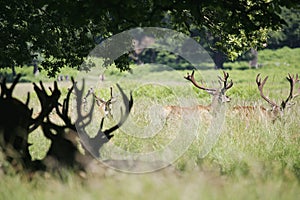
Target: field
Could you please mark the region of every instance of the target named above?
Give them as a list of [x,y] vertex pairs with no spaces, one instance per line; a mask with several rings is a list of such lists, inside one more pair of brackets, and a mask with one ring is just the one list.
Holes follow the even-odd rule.
[[[105,98],[109,96],[108,86],[114,85],[113,89],[117,94],[116,81],[128,93],[133,88],[134,107],[129,121],[136,123],[126,125],[116,132],[114,137],[110,142],[128,151],[136,153],[151,151],[159,151],[178,134],[183,134],[183,143],[187,134],[196,132],[196,136],[183,155],[174,161],[171,166],[154,172],[136,174],[120,172],[106,167],[101,169],[98,175],[88,174],[83,177],[69,170],[63,171],[60,175],[54,174],[35,174],[29,182],[24,175],[17,174],[1,175],[0,186],[0,199],[153,199],[298,199],[300,195],[300,127],[300,98],[295,98],[294,103],[290,108],[286,110],[283,117],[273,122],[259,112],[249,116],[233,113],[232,108],[237,105],[262,106],[270,108],[268,104],[261,98],[254,79],[258,73],[269,78],[265,86],[265,93],[278,104],[289,95],[289,84],[285,78],[288,73],[295,74],[300,72],[300,49],[284,48],[276,51],[266,50],[259,52],[259,62],[263,65],[258,69],[249,69],[246,62],[225,63],[226,69],[234,83],[233,88],[229,89],[227,94],[232,100],[227,105],[225,120],[218,139],[208,155],[204,157],[199,156],[205,144],[205,134],[209,125],[217,122],[213,120],[208,124],[202,120],[200,116],[194,115],[190,118],[200,123],[194,131],[192,122],[188,128],[179,117],[173,116],[166,119],[161,124],[161,107],[169,105],[188,106],[200,104],[205,105],[211,103],[211,97],[203,91],[193,88],[191,84],[182,77],[192,70],[173,70],[166,66],[154,65],[133,66],[133,73],[121,73],[116,70],[105,70],[105,80],[96,92]],[[30,152],[37,159],[43,156],[49,144],[38,131],[30,136],[33,145]],[[221,71],[199,69],[195,75],[198,81],[201,77],[207,80],[217,80],[216,75],[222,75]],[[97,77],[99,73],[90,74],[80,73],[70,69],[65,69],[62,74],[76,76],[79,81],[84,76],[89,84],[93,84],[93,78]],[[24,83],[18,85],[14,95],[24,99],[26,94],[25,89],[32,90],[29,83]],[[135,137],[144,130],[140,127],[146,127],[151,131],[160,133],[147,140]],[[108,144],[103,150],[104,157],[113,158],[110,152],[112,146]],[[66,94],[70,82],[61,82],[60,86]],[[24,81],[37,81],[37,77],[23,76]],[[36,104],[37,98],[33,95],[31,101],[32,108]],[[19,72],[25,75],[30,72],[18,68]],[[42,80],[47,81],[46,76],[42,74]],[[107,126],[115,122],[108,120]],[[163,124],[162,129],[155,129]],[[134,131],[133,135],[125,134]],[[299,82],[296,89],[300,87]]]

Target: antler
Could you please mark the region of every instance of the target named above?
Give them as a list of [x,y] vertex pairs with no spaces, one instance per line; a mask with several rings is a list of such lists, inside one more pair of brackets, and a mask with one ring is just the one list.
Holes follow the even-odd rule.
[[[116,130],[121,127],[128,117],[133,105],[133,102],[132,93],[130,93],[130,99],[128,99],[128,98],[120,86],[117,83],[117,86],[121,93],[124,105],[125,105],[125,112],[124,114],[121,108],[121,117],[119,122],[114,126],[108,129],[103,131],[104,135],[109,139],[114,136],[110,134]],[[104,119],[103,117],[101,124],[101,128],[102,130],[103,124]]]
[[2,98],[6,97],[7,98],[12,98],[12,93],[17,83],[18,83],[21,76],[21,74],[17,74],[17,75],[12,84],[10,88],[7,88],[6,83],[6,78],[3,78],[2,82],[0,83],[1,87],[1,91],[0,96]]
[[184,77],[184,78],[192,82],[194,86],[202,90],[204,90],[210,94],[214,95],[215,94],[217,90],[216,89],[208,88],[205,87],[198,84],[195,79],[194,76],[194,72],[195,72],[193,69],[191,76],[188,72],[187,75],[188,76]]
[[50,89],[51,93],[51,95],[48,95],[46,91],[42,82],[41,80],[40,82],[40,88],[34,83],[33,82],[34,88],[34,89],[37,95],[41,105],[41,109],[42,109],[39,115],[39,116],[34,119],[32,119],[32,127],[30,127],[29,132],[31,132],[41,125],[45,117],[47,117],[53,109],[57,106],[58,102],[58,100],[60,97],[61,93],[59,89],[56,81],[54,83],[54,90]]
[[272,101],[267,97],[263,94],[263,89],[264,85],[266,82],[268,78],[268,75],[262,82],[259,73],[256,78],[256,82],[258,86],[258,88],[260,92],[261,97],[265,100],[274,108],[279,108],[283,111],[286,107],[288,102],[292,100],[294,98],[300,94],[295,95],[293,94],[294,92],[294,87],[297,82],[299,82],[299,78],[297,73],[296,76],[289,74],[288,75],[286,78],[289,82],[290,84],[290,91],[288,96],[286,100],[283,100],[280,106],[278,105],[273,101]]
[[104,105],[105,116],[106,115],[112,116],[111,111],[111,107],[112,103],[114,100],[113,94],[112,87],[110,87],[110,99],[109,99],[106,101],[96,96],[96,95],[93,91],[92,93],[94,97],[96,100],[97,105],[99,106]]
[[294,95],[293,94],[295,84],[299,81],[298,76],[298,74],[296,74],[296,76],[288,74],[289,75],[285,78],[289,81],[290,85],[290,91],[289,95],[285,101],[282,101],[281,105],[282,109],[284,109],[289,101],[293,99],[294,98],[300,94]]
[[[80,103],[82,100],[83,93],[85,85],[85,81],[83,80],[82,88],[80,90],[77,86],[76,83],[72,77],[72,80],[76,96],[77,108],[76,106],[77,114],[77,118],[78,116],[76,123],[79,127],[84,127],[92,121],[92,112],[94,109],[95,105],[95,101],[92,101],[92,104],[90,109],[87,113],[86,115],[83,115],[81,111],[81,107]],[[84,97],[85,99],[88,95]],[[85,100],[86,102],[86,99]]]
[[[76,127],[80,129],[80,137],[86,149],[90,151],[93,155],[98,157],[99,155],[99,150],[103,145],[103,144],[107,142],[113,137],[112,133],[122,126],[128,117],[130,112],[133,105],[133,102],[132,93],[130,93],[130,99],[128,99],[128,98],[120,86],[117,83],[117,86],[121,93],[124,105],[125,105],[125,112],[124,114],[121,108],[121,117],[118,123],[112,127],[108,129],[102,131],[103,127],[105,118],[103,117],[101,121],[99,129],[97,135],[93,138],[90,137],[86,132],[85,128],[85,124],[84,124],[79,127]],[[82,122],[77,122],[77,124],[81,123]],[[93,103],[94,105],[94,100]]]
[[28,142],[28,127],[31,123],[31,118],[33,110],[28,108],[28,105],[30,97],[28,92],[26,103],[24,103],[16,98],[12,96],[13,91],[19,80],[22,75],[18,74],[10,87],[7,87],[6,82],[6,78],[3,78],[0,82],[0,86],[1,90],[0,95],[0,108],[1,112],[0,117],[0,146],[5,152],[5,157],[12,159],[21,159],[23,163],[32,159],[27,148],[31,145]]
[[228,81],[229,75],[230,74],[223,71],[224,78],[220,78],[222,77],[218,76],[219,79],[218,82],[220,83],[221,87],[221,89],[217,89],[207,88],[200,85],[195,81],[194,74],[194,70],[191,75],[188,72],[187,75],[188,76],[184,77],[184,78],[190,81],[198,88],[204,90],[218,99],[219,102],[226,102],[230,101],[230,99],[229,97],[225,95],[226,91],[232,87],[233,85],[233,83],[231,79],[229,83]]
[[229,73],[228,73],[224,71],[223,70],[224,79],[223,79],[219,76],[218,75],[220,85],[222,85],[222,81],[223,82],[223,86],[221,90],[221,93],[224,94],[225,94],[225,92],[233,86],[233,82],[231,79],[229,83],[227,82],[229,77]]
[[73,85],[68,90],[67,96],[66,97],[63,101],[63,104],[60,112],[59,105],[61,104],[57,103],[55,108],[57,113],[61,119],[65,122],[66,126],[67,127],[72,128],[70,129],[76,130],[74,123],[73,125],[71,119],[69,116],[69,102],[71,94],[74,88],[75,83],[76,84],[72,76],[71,78]]
[[[81,110],[81,106],[80,102],[81,102],[83,96],[84,86],[84,81],[81,90],[76,85],[72,77],[73,86],[70,88],[66,98],[63,103],[62,112],[56,106],[56,110],[61,119],[66,123],[66,127],[74,129],[78,128],[81,134],[82,132],[81,137],[84,141],[88,141],[88,143],[97,143],[102,140],[98,140],[105,135],[107,141],[113,137],[112,132],[113,132],[123,125],[129,115],[131,109],[133,105],[132,93],[129,100],[121,88],[118,84],[117,86],[121,93],[122,97],[124,103],[126,108],[125,113],[121,112],[121,118],[119,122],[114,126],[106,130],[103,130],[102,131],[105,117],[102,118],[97,136],[95,138],[91,138],[86,134],[85,127],[92,122],[92,117],[93,111],[94,109],[95,101],[92,101],[92,105],[88,113],[84,115]],[[73,89],[75,90],[77,105],[77,118],[75,123],[73,124],[68,116],[68,105],[71,93]],[[111,101],[113,99],[112,94],[112,87],[111,90],[111,97],[106,103]],[[94,97],[96,96],[92,93]],[[99,148],[102,146],[100,144]],[[87,96],[83,97],[86,98]],[[75,126],[76,123],[76,128]]]
[[280,107],[275,103],[275,102],[271,100],[263,94],[263,88],[268,78],[268,76],[265,77],[263,81],[261,81],[260,74],[258,74],[256,78],[256,82],[259,90],[260,92],[261,97],[271,105],[273,109],[276,108]]

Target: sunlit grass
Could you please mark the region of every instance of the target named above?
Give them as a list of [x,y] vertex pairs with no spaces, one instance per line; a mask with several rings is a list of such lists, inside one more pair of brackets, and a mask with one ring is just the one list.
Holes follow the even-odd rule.
[[[207,129],[210,124],[203,123],[198,129],[196,138],[185,153],[173,163],[173,166],[164,170],[145,174],[128,174],[101,168],[104,172],[100,175],[88,175],[84,180],[70,171],[66,171],[56,179],[56,175],[42,174],[35,174],[30,182],[22,175],[1,175],[0,188],[0,199],[105,199],[240,199],[297,199],[300,195],[300,117],[299,113],[300,105],[300,98],[294,101],[295,105],[288,109],[283,117],[274,122],[259,112],[246,116],[233,112],[232,108],[236,105],[254,105],[269,108],[268,104],[260,98],[255,81],[255,77],[259,72],[263,76],[270,76],[265,86],[265,93],[279,104],[288,95],[289,85],[285,78],[288,73],[294,74],[300,72],[299,64],[295,61],[298,50],[288,52],[296,57],[283,61],[268,50],[260,57],[263,67],[258,69],[251,69],[239,70],[239,64],[229,63],[224,66],[231,66],[233,70],[226,70],[235,84],[227,93],[232,99],[227,107],[226,120],[219,138],[211,152],[204,158],[199,157]],[[181,118],[175,115],[163,120],[162,107],[168,105],[182,105],[187,106],[197,104],[208,105],[211,101],[211,97],[202,91],[196,89],[182,77],[189,71],[185,70],[171,71],[150,71],[151,67],[144,66],[146,70],[140,70],[138,74],[127,73],[124,77],[116,71],[106,71],[105,82],[97,87],[96,94],[105,99],[110,97],[109,86],[113,86],[113,92],[117,97],[118,103],[122,104],[118,90],[114,84],[117,80],[128,96],[130,89],[133,89],[134,106],[129,120],[134,124],[127,124],[115,133],[113,140],[103,148],[103,156],[109,158],[110,154],[109,150],[111,143],[131,152],[157,151],[161,149],[179,133]],[[36,131],[30,136],[30,140],[33,144],[30,150],[34,158],[39,159],[43,157],[49,145],[40,132]],[[161,122],[151,129],[157,134],[147,140],[137,137],[139,132],[145,127],[150,127],[154,120]],[[105,128],[112,126],[119,120],[120,108],[116,106],[113,119],[105,119]],[[205,70],[195,75],[198,81],[201,76],[207,78],[216,74],[214,70]],[[30,105],[38,110],[39,105],[37,97],[32,94]],[[90,130],[97,131],[102,113],[98,113],[98,120]],[[153,88],[149,80],[155,77],[155,84]],[[67,92],[67,88],[63,86],[63,97]],[[187,100],[191,97],[195,98],[196,102]],[[136,135],[127,134],[134,130]],[[276,62],[285,63],[277,66]],[[247,66],[247,62],[240,64]],[[22,100],[26,99],[23,93]],[[222,75],[221,70],[217,74]],[[161,129],[156,127],[163,125]],[[15,97],[20,93],[16,92]]]

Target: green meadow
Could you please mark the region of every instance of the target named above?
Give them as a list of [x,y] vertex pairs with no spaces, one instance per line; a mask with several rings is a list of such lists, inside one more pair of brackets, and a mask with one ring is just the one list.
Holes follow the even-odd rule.
[[[208,105],[212,102],[210,95],[192,86],[192,84],[183,78],[188,73],[192,73],[190,69],[175,70],[171,67],[165,65],[155,64],[133,65],[131,72],[120,72],[116,69],[108,69],[102,72],[89,73],[81,72],[68,68],[63,69],[60,74],[74,77],[78,81],[86,77],[86,88],[94,86],[98,95],[105,99],[109,99],[109,87],[112,86],[114,94],[120,97],[115,83],[119,83],[126,93],[133,91],[134,106],[128,123],[115,132],[115,137],[102,149],[103,156],[108,159],[112,158],[110,154],[110,143],[128,151],[136,153],[161,150],[173,139],[175,134],[196,134],[195,138],[182,155],[175,160],[170,167],[152,172],[138,174],[126,173],[99,166],[101,173],[80,175],[76,172],[66,169],[59,174],[45,173],[35,173],[30,179],[24,174],[0,174],[0,199],[181,199],[299,199],[300,192],[300,98],[295,98],[292,105],[286,109],[283,116],[274,122],[261,112],[257,112],[247,115],[233,111],[233,106],[262,106],[268,109],[272,109],[260,96],[255,80],[256,76],[260,73],[261,77],[270,76],[264,87],[265,95],[279,104],[288,97],[290,87],[286,77],[289,73],[294,75],[300,72],[300,49],[285,48],[275,50],[260,50],[258,61],[261,65],[258,69],[250,68],[247,61],[233,62],[226,62],[224,66],[234,84],[226,93],[232,100],[226,104],[225,120],[216,143],[208,154],[204,157],[199,156],[205,144],[205,139],[207,128],[217,122],[212,119],[208,122],[200,115],[194,115],[188,116],[198,124],[195,129],[191,126],[185,128],[180,116],[165,116],[162,112],[163,106],[185,106]],[[36,82],[41,80],[50,87],[55,79],[48,79],[45,72],[41,71],[39,76],[31,75],[32,67],[22,67],[15,70],[23,75],[13,95],[25,101],[27,90],[32,92],[30,103],[36,113],[39,109],[38,99],[32,91],[32,84],[27,82]],[[30,140],[33,144],[30,151],[34,159],[40,159],[44,156],[50,143],[43,136],[39,129],[30,135]],[[222,76],[222,70],[203,69],[199,67],[195,74],[196,81],[204,80],[207,87],[218,87],[217,75]],[[107,119],[105,126],[109,127],[116,123],[121,110],[117,107],[112,109],[117,119]],[[70,81],[58,82],[64,96],[71,85]],[[138,136],[146,129],[156,135],[146,140]],[[96,78],[104,72],[104,82],[98,82]],[[1,69],[0,74],[10,74],[10,69]],[[0,154],[0,167],[6,167],[7,163],[1,161]],[[297,83],[295,90],[300,93],[300,84]],[[96,130],[97,126],[90,128]],[[183,126],[185,131],[181,132]]]

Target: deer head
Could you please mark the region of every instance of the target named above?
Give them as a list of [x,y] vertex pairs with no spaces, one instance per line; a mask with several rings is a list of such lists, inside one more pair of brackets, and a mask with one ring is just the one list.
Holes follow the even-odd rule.
[[[82,114],[81,107],[77,107],[77,113],[78,119],[71,119],[70,114],[69,103],[72,92],[75,90],[77,101],[81,102],[83,96],[84,84],[81,90],[76,86],[76,83],[72,77],[73,84],[62,104],[59,101],[61,94],[56,81],[52,90],[50,87],[48,92],[41,81],[39,85],[34,84],[34,90],[39,100],[41,106],[41,110],[36,117],[32,117],[33,109],[28,109],[29,101],[29,93],[25,104],[12,96],[13,91],[20,78],[19,74],[9,89],[4,78],[0,84],[1,88],[0,99],[0,108],[1,112],[0,119],[0,147],[3,149],[7,159],[11,161],[16,159],[24,164],[20,164],[29,168],[35,167],[35,169],[44,169],[49,157],[52,163],[59,163],[59,166],[63,165],[73,167],[82,165],[76,159],[77,155],[81,153],[77,149],[78,141],[77,128],[84,129],[87,124],[91,123],[93,109],[96,101],[93,101],[91,108],[86,114]],[[99,128],[98,135],[94,138],[90,138],[89,134],[83,134],[83,139],[90,144],[95,144],[92,149],[98,148],[97,151],[98,155],[103,143],[109,141],[113,136],[113,132],[117,130],[124,123],[128,116],[133,104],[132,96],[129,100],[119,85],[117,85],[123,97],[124,104],[127,105],[125,112],[121,112],[121,118],[119,122],[110,128],[103,130],[104,116]],[[41,127],[45,136],[52,141],[46,156],[41,162],[31,161],[29,150],[28,136],[30,132],[34,131],[37,127]],[[64,123],[58,123],[54,120],[50,119],[50,112],[54,112]],[[89,145],[87,150],[90,150]],[[89,158],[89,155],[84,158]]]
[[223,78],[219,76],[218,75],[219,80],[218,81],[221,87],[222,88],[208,88],[203,86],[196,82],[195,78],[194,77],[194,69],[192,73],[192,74],[187,73],[187,77],[183,77],[193,83],[194,86],[200,89],[205,91],[211,95],[215,98],[220,102],[222,103],[229,102],[231,98],[226,95],[226,91],[232,87],[233,85],[233,83],[231,79],[228,83],[229,74],[224,71],[223,72]]
[[286,78],[290,84],[290,89],[288,97],[287,96],[286,100],[282,100],[281,104],[280,105],[270,99],[264,94],[263,89],[264,86],[268,78],[268,76],[265,77],[262,82],[260,75],[259,73],[256,78],[256,82],[261,96],[271,107],[271,110],[270,110],[274,116],[274,117],[278,117],[279,115],[283,115],[284,110],[291,105],[291,101],[297,96],[300,94],[295,95],[293,94],[294,92],[294,88],[296,83],[299,82],[298,75],[297,73],[296,76],[288,74],[288,75]]
[[88,92],[83,99],[83,103],[86,108],[87,101],[87,97],[90,97],[88,96],[93,95],[93,97],[95,100],[97,105],[104,114],[104,116],[107,116],[112,117],[112,103],[116,101],[115,97],[113,97],[113,90],[111,86],[110,89],[110,98],[107,100],[105,100],[101,98],[96,95],[93,88],[90,88],[88,91]]
[[[122,95],[124,104],[127,105],[124,114],[121,110],[121,118],[118,123],[110,128],[103,130],[103,126],[105,117],[104,115],[99,126],[98,132],[95,137],[90,137],[85,128],[92,122],[93,113],[97,100],[94,95],[93,90],[89,90],[87,95],[84,96],[84,80],[81,90],[77,85],[73,78],[71,78],[73,85],[69,90],[66,97],[61,105],[58,101],[54,104],[54,108],[58,117],[65,123],[59,125],[50,120],[49,116],[45,117],[41,124],[44,134],[47,138],[51,140],[51,144],[46,156],[45,161],[47,167],[53,168],[54,163],[59,163],[65,166],[74,166],[76,165],[84,168],[85,163],[81,163],[92,159],[89,154],[90,153],[98,158],[100,148],[114,136],[113,132],[117,130],[126,121],[133,104],[132,96],[128,99],[119,85],[117,85]],[[77,104],[76,109],[77,115],[77,119],[71,119],[70,114],[70,109],[69,105],[70,97],[74,92]],[[82,108],[86,102],[86,98],[93,93],[93,99],[91,107],[83,113]],[[85,152],[85,156],[78,152],[77,144],[81,144]],[[66,129],[73,130],[66,132]],[[40,90],[44,91],[44,88]],[[57,134],[53,134],[54,131]]]
[[[125,106],[125,112],[121,111],[121,116],[119,122],[115,125],[108,129],[104,130],[103,131],[103,126],[105,118],[105,116],[102,118],[99,129],[97,135],[93,138],[90,137],[87,133],[85,129],[86,126],[90,123],[91,123],[92,111],[94,109],[95,101],[93,101],[91,108],[87,115],[83,115],[80,108],[80,103],[77,107],[77,114],[78,118],[76,122],[75,121],[76,127],[81,134],[80,133],[80,138],[84,145],[86,149],[94,155],[94,156],[99,157],[99,149],[114,136],[113,132],[120,128],[127,119],[131,110],[133,103],[132,94],[130,94],[130,98],[128,98],[120,86],[117,83],[117,86],[122,96],[123,102]],[[76,96],[77,102],[81,101],[84,89],[84,83],[82,89],[78,89],[76,86],[74,87]],[[111,90],[111,98],[107,101],[105,101],[106,105],[111,103],[113,98],[112,95],[112,87]],[[97,100],[100,101],[98,97],[95,96],[97,95],[93,95],[97,104]]]
[[29,100],[30,97],[28,92],[26,103],[25,103],[13,97],[13,91],[21,76],[19,73],[9,88],[7,87],[5,77],[0,83],[1,87],[0,100],[0,112],[1,110],[0,119],[0,148],[2,148],[8,160],[18,160],[18,162],[26,163],[31,161],[31,157],[28,148],[30,145],[28,142],[29,127],[32,123],[31,118],[33,110],[28,108]]
[[14,80],[10,88],[7,87],[6,81],[5,77],[0,84],[1,85],[0,102],[0,108],[1,112],[0,119],[0,134],[1,146],[8,152],[16,152],[12,155],[7,154],[7,159],[12,160],[16,159],[23,163],[25,167],[29,162],[32,166],[31,156],[28,148],[30,145],[28,142],[28,135],[38,127],[43,124],[45,119],[55,107],[61,94],[55,82],[54,87],[49,96],[41,82],[39,87],[34,83],[34,89],[37,95],[42,107],[41,112],[35,117],[32,116],[33,110],[28,108],[30,97],[29,93],[28,93],[26,102],[24,103],[17,99],[12,96],[13,91],[19,80],[21,76],[19,73]]

